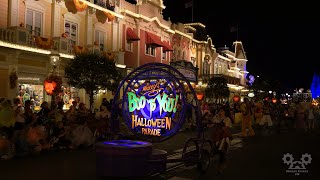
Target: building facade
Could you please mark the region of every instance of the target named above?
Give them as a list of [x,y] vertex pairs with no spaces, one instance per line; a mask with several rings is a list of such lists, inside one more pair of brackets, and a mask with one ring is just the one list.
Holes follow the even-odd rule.
[[[32,99],[38,107],[42,101],[51,101],[51,97],[44,92],[43,84],[44,80],[52,71],[53,66],[58,64],[58,74],[64,77],[64,68],[67,61],[74,58],[74,54],[86,51],[91,51],[102,53],[107,56],[111,56],[115,59],[117,67],[129,70],[146,63],[155,62],[170,64],[172,62],[181,60],[191,62],[193,66],[199,68],[198,73],[200,85],[205,84],[205,79],[216,74],[222,74],[235,79],[229,83],[232,89],[233,85],[240,87],[245,86],[246,58],[241,42],[234,42],[235,52],[225,50],[220,52],[215,49],[211,37],[207,36],[204,24],[200,23],[176,24],[164,19],[162,12],[165,8],[162,0],[137,0],[137,4],[132,4],[124,0],[14,0],[0,0],[1,5],[0,10],[0,84],[3,88],[0,89],[0,97],[13,98],[19,96],[23,99]],[[63,86],[65,101],[69,101],[78,96],[81,101],[88,105],[89,99],[84,90],[69,87],[64,79]],[[102,98],[112,99],[112,93],[106,90],[95,97],[96,108],[100,106]],[[18,77],[18,87],[10,87],[10,76],[14,71]]]

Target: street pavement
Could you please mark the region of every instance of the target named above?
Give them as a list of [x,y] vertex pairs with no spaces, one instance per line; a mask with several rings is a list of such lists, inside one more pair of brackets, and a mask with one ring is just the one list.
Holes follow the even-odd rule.
[[[138,178],[141,179],[148,179],[157,180],[168,179],[172,180],[205,179],[252,179],[256,180],[273,178],[290,179],[320,179],[320,149],[319,142],[320,132],[312,133],[289,132],[283,134],[275,133],[271,135],[264,136],[256,135],[258,136],[243,139],[236,136],[235,140],[242,143],[235,143],[229,154],[228,165],[223,175],[217,175],[215,170],[214,163],[207,173],[203,174],[199,173],[195,167],[187,167],[181,166],[173,169],[164,173],[152,177]],[[61,180],[65,179],[72,180],[91,180],[112,179],[110,178],[101,178],[96,175],[96,158],[94,149],[82,149],[71,151],[49,152],[31,156],[0,161],[0,179],[9,180],[21,180],[25,179],[42,180]],[[163,149],[167,151],[169,155],[174,155],[180,152],[184,145],[187,139],[197,134],[193,131],[183,131],[164,142],[154,144],[155,148]],[[287,153],[293,154],[294,161],[300,161],[301,156],[306,153],[310,154],[312,158],[311,162],[306,164],[305,167],[308,172],[301,173],[298,175],[285,171],[289,169],[290,163],[288,165],[283,163],[283,155]]]
[[[266,136],[257,136],[243,139],[242,147],[238,148],[234,148],[230,151],[227,168],[223,174],[217,175],[215,168],[216,163],[214,163],[205,175],[197,171],[197,168],[193,167],[183,167],[177,168],[152,178],[153,180],[157,179],[182,180],[222,179],[250,179],[254,180],[269,179],[299,179],[303,180],[308,179],[320,179],[320,132],[304,133],[291,131],[283,134],[276,133]],[[288,153],[291,154],[294,160],[286,159],[285,160],[288,164],[284,164],[283,156]],[[290,165],[293,165],[292,168],[298,168],[297,164],[301,165],[301,162],[305,162],[303,170],[303,165],[298,169],[290,169]],[[309,154],[311,158],[309,159],[305,157],[304,160],[300,160],[303,154]]]

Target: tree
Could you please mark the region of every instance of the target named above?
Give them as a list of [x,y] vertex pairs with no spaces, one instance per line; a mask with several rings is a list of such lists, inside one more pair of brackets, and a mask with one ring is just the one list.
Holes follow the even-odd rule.
[[216,102],[217,101],[223,98],[228,98],[230,95],[230,91],[227,85],[227,81],[225,78],[221,77],[216,77],[209,79],[209,81],[207,87],[206,86],[205,93],[206,97],[211,98],[215,98]]
[[249,89],[253,91],[256,97],[259,99],[269,96],[271,95],[267,93],[270,91],[275,92],[277,92],[277,95],[280,95],[280,92],[282,88],[281,82],[278,80],[270,80],[264,79],[260,77],[261,78],[257,78],[249,87]]
[[98,93],[99,90],[107,89],[113,91],[117,89],[118,85],[121,80],[121,74],[115,65],[114,60],[110,60],[105,56],[95,53],[81,53],[76,55],[74,59],[70,60],[65,68],[65,76],[67,80],[70,85],[80,89],[82,88],[86,90],[86,92],[89,96],[90,100],[90,109],[92,113],[94,99],[94,95]]

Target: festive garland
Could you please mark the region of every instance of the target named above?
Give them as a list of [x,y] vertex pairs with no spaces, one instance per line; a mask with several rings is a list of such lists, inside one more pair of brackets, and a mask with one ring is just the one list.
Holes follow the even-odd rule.
[[45,91],[46,91],[48,95],[50,95],[57,94],[61,92],[62,80],[62,78],[61,77],[57,75],[52,74],[50,75],[45,79],[44,84]]
[[17,87],[17,82],[18,78],[17,74],[15,70],[13,70],[10,74],[9,78],[10,82],[10,88],[13,89]]

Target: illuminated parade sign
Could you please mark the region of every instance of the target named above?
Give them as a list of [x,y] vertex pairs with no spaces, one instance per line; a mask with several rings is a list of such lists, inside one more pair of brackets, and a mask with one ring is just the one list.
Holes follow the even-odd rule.
[[127,92],[128,104],[128,110],[130,114],[131,127],[129,128],[134,129],[143,135],[160,136],[164,135],[172,130],[172,126],[174,126],[173,120],[175,121],[178,111],[178,105],[180,98],[180,94],[175,92],[173,85],[168,84],[163,81],[157,81],[155,82],[145,82],[139,87],[134,90]]
[[[197,122],[199,118],[198,112],[200,111],[195,93],[187,78],[177,69],[169,65],[158,63],[150,63],[139,67],[129,73],[125,79],[121,82],[115,95],[115,99],[120,99],[113,102],[113,109],[111,117],[113,125],[111,126],[116,129],[120,129],[117,124],[123,120],[127,128],[139,138],[145,140],[155,142],[163,141],[171,137],[179,131],[186,117],[186,113],[187,109],[195,113]],[[114,110],[121,107],[121,116],[119,119],[119,111]]]

